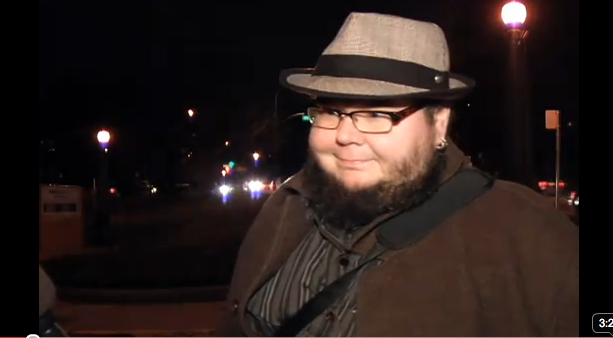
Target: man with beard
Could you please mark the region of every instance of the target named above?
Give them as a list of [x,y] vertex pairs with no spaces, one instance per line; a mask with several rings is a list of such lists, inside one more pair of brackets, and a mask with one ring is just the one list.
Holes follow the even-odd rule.
[[[534,191],[509,181],[488,180],[481,192],[455,210],[451,205],[474,193],[470,184],[463,190],[446,188],[471,172],[480,173],[456,145],[447,139],[452,103],[473,89],[473,80],[449,72],[449,55],[443,31],[431,23],[372,13],[351,13],[314,68],[283,70],[280,79],[283,86],[314,98],[308,113],[312,123],[307,164],[267,200],[241,245],[229,294],[228,311],[216,335],[277,336],[578,336],[578,228]],[[406,245],[387,244],[426,225],[432,228]],[[384,231],[395,220],[393,237]],[[429,224],[437,215],[443,218]]]

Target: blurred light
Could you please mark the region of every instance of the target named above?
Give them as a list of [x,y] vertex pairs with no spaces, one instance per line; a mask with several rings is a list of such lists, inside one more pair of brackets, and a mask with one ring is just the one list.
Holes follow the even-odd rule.
[[264,184],[260,181],[252,180],[247,183],[249,190],[253,192],[262,191],[264,187]]
[[[555,187],[555,182],[540,181],[538,184],[541,189],[545,189],[549,187]],[[559,183],[559,187],[563,188],[567,186],[568,185],[564,182],[560,181]]]
[[112,194],[116,193],[116,189],[114,188],[110,188],[109,190],[111,194]]
[[251,199],[252,199],[256,200],[262,197],[263,195],[262,191],[251,191],[250,195]]
[[226,141],[225,144],[225,146],[229,146],[229,141]]
[[574,202],[574,203],[577,207],[579,204],[579,198],[577,198]]
[[226,171],[224,170],[221,171],[222,176],[226,177],[224,176],[226,176]]
[[503,6],[501,13],[502,19],[505,25],[514,27],[522,24],[526,21],[527,13],[526,7],[522,3],[515,1],[511,1]]
[[104,149],[105,153],[108,153],[108,148],[106,148]]
[[220,186],[219,189],[219,190],[222,195],[226,195],[230,193],[232,190],[233,189],[229,186],[224,184],[225,185]]
[[156,187],[152,187],[151,189],[151,193],[153,194],[157,193],[157,188]]
[[305,114],[305,115],[302,116],[302,121],[309,122],[311,122],[311,120],[310,116]]
[[235,164],[233,161],[230,161],[229,164],[230,168],[234,168]]
[[98,132],[97,137],[99,143],[104,144],[109,142],[110,140],[110,134],[109,132],[105,130],[102,130]]
[[258,160],[260,155],[256,152],[257,153],[253,153],[253,157],[256,162]]
[[222,194],[222,202],[224,205],[228,203],[231,199],[231,194]]
[[[232,169],[229,164],[224,164],[223,167],[224,169],[222,170],[226,172],[225,173],[226,175],[230,175],[232,171]],[[223,176],[223,173],[222,174]]]
[[193,117],[194,115],[194,111],[191,109],[188,110],[188,115],[189,117]]

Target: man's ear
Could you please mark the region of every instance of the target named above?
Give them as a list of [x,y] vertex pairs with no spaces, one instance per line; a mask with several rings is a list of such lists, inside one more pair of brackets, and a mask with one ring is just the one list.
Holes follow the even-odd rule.
[[446,137],[448,131],[448,127],[450,122],[451,112],[451,108],[442,108],[435,113],[434,117],[435,139],[434,137],[435,144],[440,142],[440,140]]

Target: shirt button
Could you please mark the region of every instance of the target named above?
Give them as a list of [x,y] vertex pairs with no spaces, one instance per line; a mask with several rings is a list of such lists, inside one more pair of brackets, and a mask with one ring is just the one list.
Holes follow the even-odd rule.
[[339,260],[339,264],[344,267],[347,267],[349,264],[349,259],[344,256],[342,256]]
[[336,316],[334,312],[330,311],[328,311],[325,315],[326,320],[331,321],[335,320]]

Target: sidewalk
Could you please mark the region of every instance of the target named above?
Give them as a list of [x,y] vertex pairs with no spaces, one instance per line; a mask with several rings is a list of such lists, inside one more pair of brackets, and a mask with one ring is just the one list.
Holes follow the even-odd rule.
[[68,303],[83,304],[159,304],[194,303],[205,303],[225,300],[228,290],[228,285],[178,288],[158,289],[106,289],[102,288],[98,289],[94,288],[57,288],[57,298]]
[[214,329],[221,317],[225,302],[148,304],[91,304],[60,302],[56,304],[55,311],[61,326],[72,336],[184,336],[214,336]]

